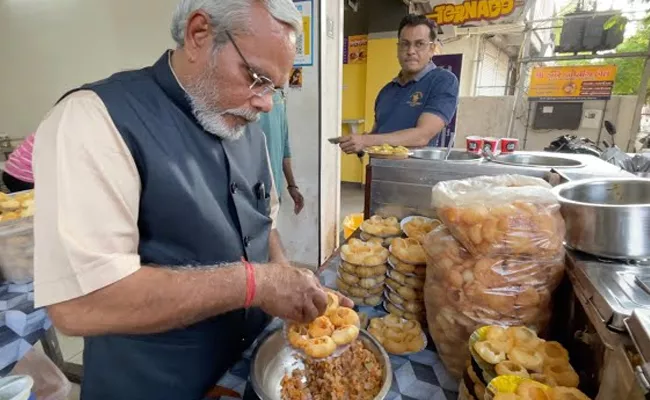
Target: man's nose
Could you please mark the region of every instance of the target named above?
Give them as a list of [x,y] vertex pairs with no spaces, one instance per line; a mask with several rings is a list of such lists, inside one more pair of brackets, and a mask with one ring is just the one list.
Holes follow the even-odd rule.
[[256,109],[261,112],[267,113],[271,111],[273,107],[273,97],[272,93],[268,93],[260,96],[253,96],[251,99],[251,105]]

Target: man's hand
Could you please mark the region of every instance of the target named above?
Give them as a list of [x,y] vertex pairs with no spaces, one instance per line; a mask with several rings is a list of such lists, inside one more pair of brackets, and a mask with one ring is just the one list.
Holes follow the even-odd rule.
[[[48,306],[48,313],[55,326],[69,336],[90,336],[110,334],[138,334],[157,333],[185,327],[207,318],[241,308],[244,304],[247,280],[244,265],[239,263],[226,266],[183,269],[160,266],[143,266],[137,271],[113,284],[77,298]],[[254,304],[272,315],[304,322],[310,322],[326,310],[327,296],[314,274],[307,270],[295,268],[286,263],[275,263],[254,266],[258,285]],[[341,297],[340,304],[352,307],[352,301]]]
[[314,273],[307,269],[297,268],[287,264],[269,264],[256,267],[256,279],[258,283],[258,292],[253,304],[258,306],[269,314],[284,319],[304,323],[310,322],[325,312],[327,305],[327,295]]
[[341,150],[348,154],[355,154],[360,152],[368,146],[367,141],[366,135],[356,135],[341,136],[339,143]]
[[294,212],[297,216],[298,215],[304,207],[304,199],[297,186],[289,186],[288,191],[294,203]]
[[343,307],[352,308],[354,308],[355,305],[353,301],[339,292],[338,291],[330,290],[330,291],[338,296],[339,300],[339,305]]
[[[327,292],[320,284],[319,280],[313,272],[303,268],[299,268],[286,264],[269,264],[261,266],[256,266],[256,275],[258,282],[258,292],[254,304],[269,314],[283,319],[303,323],[307,323],[324,314],[327,307]],[[339,297],[341,306],[352,308],[354,304],[350,299],[334,291]]]

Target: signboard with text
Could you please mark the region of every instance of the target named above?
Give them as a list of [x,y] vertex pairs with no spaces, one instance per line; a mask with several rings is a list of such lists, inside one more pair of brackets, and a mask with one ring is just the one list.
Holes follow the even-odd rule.
[[296,56],[294,62],[294,66],[313,66],[313,27],[314,23],[313,18],[313,0],[303,1],[293,1],[297,9],[302,14],[303,29],[302,33],[297,36],[296,41]]
[[587,65],[583,66],[543,67],[535,67],[532,72],[528,94],[530,100],[566,101],[585,100],[607,100],[611,98],[616,72],[616,65]]
[[367,60],[368,35],[355,35],[353,36],[344,37],[343,60],[343,64],[365,64]]
[[432,2],[433,11],[426,17],[436,22],[439,26],[448,25],[452,25],[460,27],[470,27],[499,24],[519,22],[523,19],[526,2],[523,0],[440,0]]

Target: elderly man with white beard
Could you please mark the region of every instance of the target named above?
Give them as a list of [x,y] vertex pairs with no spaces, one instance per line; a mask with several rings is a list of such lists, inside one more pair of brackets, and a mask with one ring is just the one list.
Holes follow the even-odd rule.
[[[37,129],[34,157],[35,180],[39,182],[36,198],[35,237],[35,305],[46,306],[55,326],[65,334],[84,337],[84,376],[81,395],[83,400],[186,400],[201,399],[261,332],[272,316],[306,322],[325,312],[327,295],[314,274],[289,265],[275,227],[277,200],[262,131],[252,121],[271,109],[273,92],[287,82],[295,53],[295,39],[302,20],[291,0],[182,0],[173,16],[171,33],[177,45],[149,68],[119,73],[65,94]],[[352,305],[349,299],[341,298],[344,305]]]

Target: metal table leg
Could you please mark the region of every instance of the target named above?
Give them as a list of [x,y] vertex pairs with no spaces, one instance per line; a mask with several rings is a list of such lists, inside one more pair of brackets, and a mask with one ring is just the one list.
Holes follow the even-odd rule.
[[64,360],[59,344],[57,335],[54,327],[52,327],[46,331],[45,334],[41,340],[44,352],[66,376],[71,382],[80,384],[83,376],[83,366],[78,364],[71,363]]

